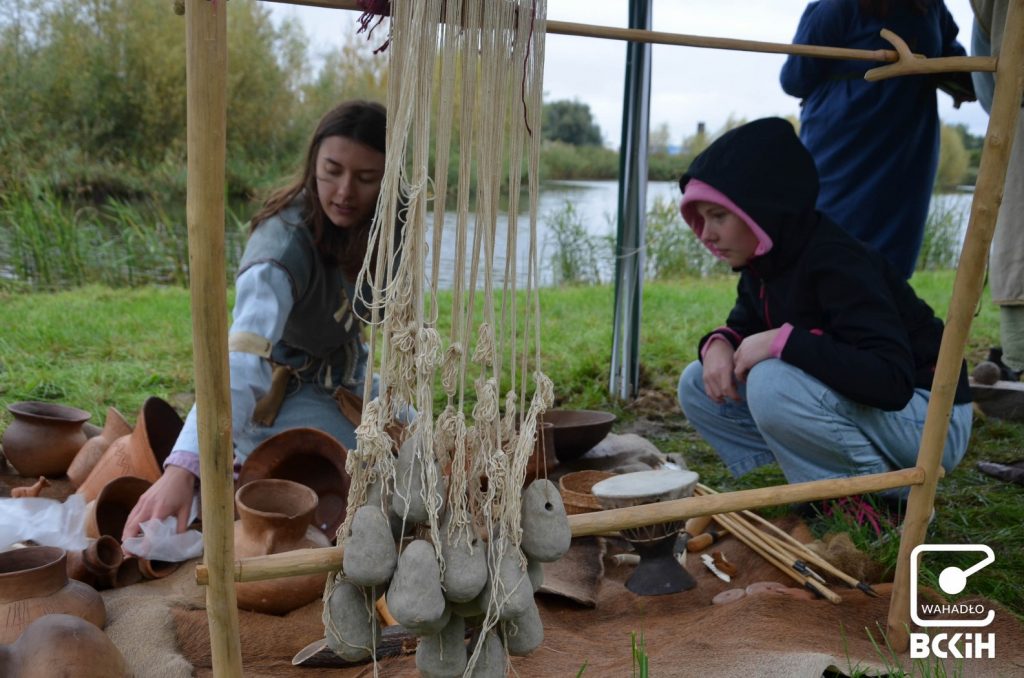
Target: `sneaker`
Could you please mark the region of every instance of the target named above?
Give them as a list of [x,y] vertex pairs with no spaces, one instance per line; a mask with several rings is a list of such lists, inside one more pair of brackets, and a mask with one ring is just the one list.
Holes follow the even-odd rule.
[[988,354],[987,361],[994,363],[999,369],[1000,373],[999,380],[1018,382],[1024,370],[1014,370],[1003,363],[1002,358],[1003,353],[1001,347],[991,347]]

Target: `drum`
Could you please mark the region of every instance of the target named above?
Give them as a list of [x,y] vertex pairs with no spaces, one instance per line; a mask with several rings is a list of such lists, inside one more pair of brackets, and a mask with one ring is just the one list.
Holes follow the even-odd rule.
[[[677,536],[684,523],[681,519],[672,521],[622,530],[621,534],[634,548],[640,557],[639,565],[626,583],[628,589],[639,595],[662,595],[690,589],[696,585],[695,581],[674,556]],[[700,476],[693,471],[663,469],[622,474],[603,480],[594,485],[591,491],[605,509],[621,508],[677,499],[692,495]]]

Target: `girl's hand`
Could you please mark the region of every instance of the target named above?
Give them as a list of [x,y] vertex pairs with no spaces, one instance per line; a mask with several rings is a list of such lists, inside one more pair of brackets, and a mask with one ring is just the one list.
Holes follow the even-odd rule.
[[734,382],[734,352],[732,346],[727,341],[713,340],[708,347],[703,359],[703,382],[706,393],[715,403],[720,404],[724,403],[726,398],[739,402],[740,398]]
[[750,370],[758,363],[772,357],[771,350],[774,339],[780,330],[774,329],[748,336],[742,340],[734,355],[734,371],[736,379],[745,383]]
[[153,518],[162,519],[172,515],[177,517],[177,532],[181,533],[186,530],[197,478],[188,469],[170,464],[159,479],[141,496],[129,515],[124,528],[121,541],[141,535],[140,524]]

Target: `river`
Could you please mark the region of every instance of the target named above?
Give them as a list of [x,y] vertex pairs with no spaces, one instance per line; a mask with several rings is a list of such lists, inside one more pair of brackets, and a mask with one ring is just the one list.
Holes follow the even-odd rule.
[[[549,181],[543,183],[538,198],[538,251],[540,281],[542,285],[550,285],[557,279],[553,267],[553,258],[558,248],[556,229],[551,225],[565,215],[565,205],[571,204],[577,221],[593,241],[599,268],[599,280],[606,282],[612,278],[612,244],[615,236],[618,199],[618,185],[616,181]],[[955,232],[951,234],[957,250],[962,243],[973,195],[969,188],[963,192],[936,194],[930,206],[934,217],[947,215]],[[441,270],[438,281],[442,288],[450,288],[455,257],[454,238],[457,219],[456,212],[446,212],[445,231],[441,254]],[[520,214],[518,221],[519,233],[517,248],[517,286],[525,287],[529,247],[529,214]],[[676,182],[649,182],[647,192],[648,210],[658,202],[676,204],[681,196]],[[494,270],[495,284],[500,284],[504,277],[505,262],[504,249],[507,219],[500,215],[498,222]],[[528,206],[525,193],[520,204],[524,211]],[[682,229],[681,217],[676,216],[677,222]]]

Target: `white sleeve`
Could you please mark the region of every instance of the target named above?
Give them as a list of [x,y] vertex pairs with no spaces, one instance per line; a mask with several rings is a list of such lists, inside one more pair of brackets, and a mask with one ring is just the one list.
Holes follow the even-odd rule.
[[[281,338],[285,324],[294,304],[289,276],[281,268],[271,263],[257,263],[245,270],[236,280],[236,296],[230,333],[242,332],[254,334],[267,339],[272,346]],[[233,430],[236,434],[250,425],[256,402],[269,390],[271,379],[271,364],[258,355],[233,350],[229,355],[230,385]],[[193,471],[198,468],[198,463],[192,464],[188,458],[176,459],[180,452],[198,456],[198,430],[194,405],[166,463],[187,467]]]

